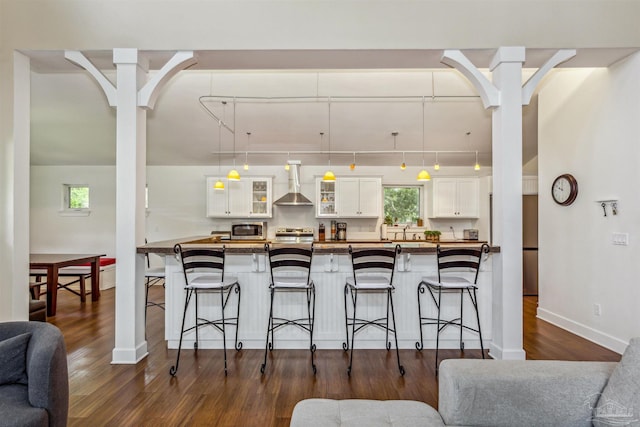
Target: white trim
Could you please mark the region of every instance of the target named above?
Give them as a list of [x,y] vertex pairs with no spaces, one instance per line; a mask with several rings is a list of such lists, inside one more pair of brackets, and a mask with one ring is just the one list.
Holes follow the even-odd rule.
[[541,308],[537,308],[537,318],[543,320],[570,332],[604,347],[617,353],[622,354],[628,345],[628,343],[624,341],[588,326]]
[[65,209],[58,211],[59,216],[74,217],[79,217],[88,216],[91,214],[91,210],[87,209]]

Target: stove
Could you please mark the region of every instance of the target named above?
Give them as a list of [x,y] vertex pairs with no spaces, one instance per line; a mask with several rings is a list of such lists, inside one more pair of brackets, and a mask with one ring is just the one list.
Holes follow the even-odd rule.
[[276,230],[275,237],[274,241],[282,243],[284,242],[289,243],[312,243],[314,240],[314,228],[310,227],[277,227]]

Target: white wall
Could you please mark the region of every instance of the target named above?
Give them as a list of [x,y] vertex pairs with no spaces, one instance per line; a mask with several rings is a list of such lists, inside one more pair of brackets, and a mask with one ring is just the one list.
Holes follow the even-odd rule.
[[[541,188],[539,202],[539,316],[612,349],[622,351],[631,337],[640,335],[640,289],[636,267],[640,258],[640,200],[638,194],[640,147],[640,103],[640,55],[637,54],[607,69],[593,69],[578,71],[557,70],[540,91],[539,132],[539,180]],[[554,178],[563,173],[572,173],[580,185],[577,199],[571,206],[563,207],[552,202],[549,189]],[[597,199],[619,198],[619,215],[605,217]],[[611,239],[614,232],[629,233],[629,246],[614,246]],[[601,316],[594,315],[594,304],[601,305]]]
[[[114,257],[115,249],[115,166],[31,166],[30,217],[30,251],[34,253],[103,253],[110,257]],[[77,184],[88,185],[90,189],[90,216],[68,216],[60,213],[62,206],[62,184]]]
[[[30,246],[32,252],[101,252],[113,257],[115,247],[115,166],[32,166],[31,171],[31,235]],[[149,208],[147,215],[147,239],[153,241],[209,234],[213,229],[229,229],[230,222],[243,219],[214,219],[205,217],[205,175],[217,175],[218,167],[152,166],[147,168],[147,177]],[[273,236],[277,225],[317,227],[320,222],[327,224],[329,220],[315,218],[315,207],[273,207],[273,218],[269,220],[269,235]],[[58,212],[61,208],[61,187],[65,184],[86,184],[90,185],[91,212],[89,216],[63,216]],[[445,236],[449,231],[449,226],[453,226],[459,238],[464,228],[481,227],[481,238],[486,239],[488,235],[488,177],[481,180],[481,208],[483,220],[427,220],[425,226],[443,231]],[[416,185],[417,168],[412,168],[402,171],[397,166],[381,168],[359,167],[353,172],[346,166],[333,166],[336,175],[383,175],[383,184]],[[265,167],[253,167],[247,172],[241,171],[243,175],[272,176],[274,201],[288,191],[288,174],[281,165]],[[349,236],[375,238],[379,236],[379,225],[382,219],[347,219]],[[301,169],[302,193],[314,201],[315,177],[324,174],[325,167],[303,165]],[[434,176],[490,175],[490,168],[477,172],[470,168],[443,168]],[[429,194],[425,191],[425,205],[430,202]]]

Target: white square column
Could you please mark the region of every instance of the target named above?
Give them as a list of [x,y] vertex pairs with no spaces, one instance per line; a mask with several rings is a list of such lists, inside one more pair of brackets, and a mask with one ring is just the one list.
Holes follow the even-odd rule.
[[144,243],[145,225],[146,142],[146,110],[138,107],[138,88],[144,85],[146,78],[146,66],[140,65],[137,49],[113,49],[113,60],[117,70],[117,80],[116,95],[117,102],[116,139],[116,291],[115,314],[115,346],[112,352],[112,364],[135,364],[148,354],[145,336],[144,311],[145,299],[144,278],[144,257],[136,254],[136,248]]
[[522,65],[525,60],[525,47],[500,47],[491,64],[493,75],[493,83],[500,93],[499,105],[494,108],[492,115],[493,222],[494,226],[493,235],[495,244],[501,248],[499,256],[494,256],[493,271],[494,275],[493,288],[493,334],[489,353],[496,359],[526,359],[523,347],[522,298],[522,106]]

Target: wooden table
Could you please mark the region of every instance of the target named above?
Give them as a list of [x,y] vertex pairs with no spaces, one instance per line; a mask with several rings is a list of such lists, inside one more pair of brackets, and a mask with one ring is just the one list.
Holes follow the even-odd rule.
[[100,274],[100,258],[106,254],[30,254],[30,269],[46,269],[47,273],[47,316],[54,316],[56,312],[58,280],[59,269],[63,267],[83,265],[90,262],[92,292],[91,293],[92,301],[97,301],[100,296],[99,280]]

